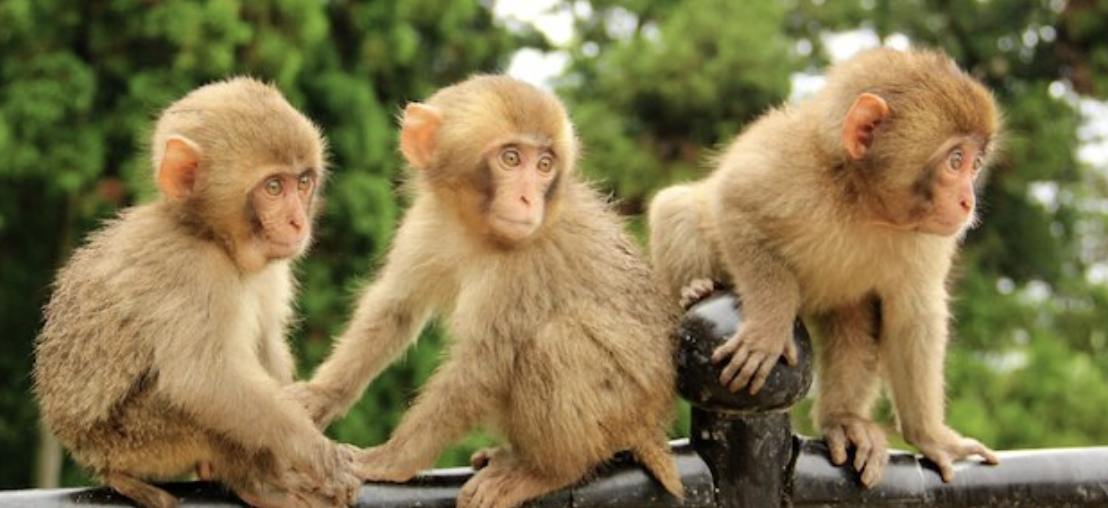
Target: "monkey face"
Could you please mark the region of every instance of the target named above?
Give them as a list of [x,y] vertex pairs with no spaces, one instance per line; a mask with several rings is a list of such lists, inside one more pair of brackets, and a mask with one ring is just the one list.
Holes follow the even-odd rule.
[[931,169],[932,176],[928,194],[931,199],[930,211],[919,223],[918,230],[924,233],[945,236],[957,235],[974,221],[976,200],[975,183],[985,165],[986,157],[985,144],[972,138],[954,138],[945,144],[938,152],[938,161]]
[[513,142],[496,147],[486,158],[493,186],[488,190],[491,194],[486,220],[493,236],[510,244],[522,242],[531,238],[544,222],[548,193],[558,176],[558,161],[553,151],[548,147],[528,142]]
[[272,173],[264,178],[249,192],[249,209],[252,213],[254,228],[253,235],[254,239],[253,246],[261,256],[268,260],[289,258],[300,254],[306,247],[311,234],[310,207],[317,187],[318,173],[315,169],[307,169],[297,174],[289,171]]

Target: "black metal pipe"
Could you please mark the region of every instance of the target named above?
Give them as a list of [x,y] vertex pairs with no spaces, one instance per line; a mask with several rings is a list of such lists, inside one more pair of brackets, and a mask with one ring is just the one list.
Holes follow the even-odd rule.
[[[742,318],[735,296],[721,292],[692,307],[677,334],[681,342],[677,355],[679,392],[693,404],[691,439],[671,442],[687,497],[681,505],[625,454],[620,454],[591,480],[529,502],[526,507],[692,508],[835,507],[855,506],[890,507],[917,506],[971,507],[1108,507],[1108,447],[999,452],[1001,463],[995,467],[968,460],[956,464],[955,482],[944,484],[934,466],[918,455],[894,451],[881,484],[870,490],[862,488],[853,469],[832,465],[824,442],[793,436],[787,409],[806,394],[812,381],[810,339],[799,322],[794,333],[800,361],[796,367],[778,364],[760,394],[731,393],[718,384],[719,367],[710,364],[710,351],[735,332]],[[367,483],[363,488],[355,508],[453,508],[460,488],[474,473],[470,468],[432,470],[405,484]],[[131,506],[130,502],[107,488],[0,491],[0,508],[70,508],[74,505],[97,506]],[[195,482],[163,485],[182,500],[182,506],[210,508],[242,506],[235,497],[213,483]]]
[[[550,494],[527,504],[527,508],[574,508],[595,507],[618,508],[663,508],[679,506],[683,508],[715,508],[716,503],[711,473],[706,464],[685,439],[671,442],[686,492],[685,501],[681,504],[626,454],[621,454],[600,470],[593,480]],[[354,508],[454,508],[456,497],[461,487],[474,473],[469,467],[432,470],[404,484],[366,483],[361,492]],[[134,506],[130,501],[106,487],[92,488],[0,491],[0,508],[71,508],[75,505],[90,506]],[[235,497],[217,484],[209,482],[186,482],[160,485],[180,499],[182,506],[210,508],[243,506]]]
[[975,461],[956,462],[956,477],[952,483],[943,483],[936,468],[920,456],[904,452],[893,452],[882,483],[870,490],[862,489],[855,472],[831,464],[826,446],[823,441],[800,440],[800,451],[796,464],[791,498],[793,507],[836,507],[861,505],[879,507],[926,506],[979,507],[1108,507],[1108,447],[1014,451],[999,452],[1000,464],[994,466]]

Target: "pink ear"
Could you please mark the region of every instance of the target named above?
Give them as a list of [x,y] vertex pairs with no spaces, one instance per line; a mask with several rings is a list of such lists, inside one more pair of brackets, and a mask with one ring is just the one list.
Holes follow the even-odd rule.
[[184,200],[193,190],[196,177],[196,172],[201,156],[201,151],[198,145],[182,136],[172,136],[167,139],[164,153],[157,171],[157,184],[159,188],[166,196],[175,201]]
[[419,103],[411,103],[405,109],[401,123],[400,148],[403,155],[412,166],[418,168],[426,168],[432,163],[436,144],[436,137],[441,125],[441,113],[437,108]]
[[841,135],[841,141],[843,146],[854,160],[860,160],[868,153],[874,142],[874,131],[889,114],[889,108],[885,100],[878,96],[870,93],[861,93],[847,113],[844,120]]

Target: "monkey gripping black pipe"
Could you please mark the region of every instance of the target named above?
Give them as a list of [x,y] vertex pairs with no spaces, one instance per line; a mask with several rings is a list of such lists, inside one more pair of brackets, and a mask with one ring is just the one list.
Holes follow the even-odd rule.
[[794,338],[798,354],[798,364],[792,368],[783,361],[773,369],[761,390],[753,396],[746,388],[733,394],[718,381],[723,366],[712,365],[711,352],[735,333],[743,317],[738,298],[732,293],[718,291],[689,308],[678,330],[677,366],[679,393],[692,404],[691,444],[711,470],[716,488],[716,503],[721,508],[745,508],[782,506],[789,490],[798,443],[793,434],[788,409],[807,394],[812,381],[812,341],[799,319],[794,326]]

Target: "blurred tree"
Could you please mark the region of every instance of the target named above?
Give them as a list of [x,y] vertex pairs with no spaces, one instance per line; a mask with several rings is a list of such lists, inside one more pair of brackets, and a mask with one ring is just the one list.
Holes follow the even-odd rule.
[[[992,87],[1006,107],[1010,133],[1004,157],[982,190],[983,225],[969,233],[955,283],[956,336],[947,365],[951,424],[1000,448],[1108,443],[1108,422],[1100,415],[1108,397],[1107,290],[1089,275],[1108,272],[1108,184],[1103,167],[1089,168],[1076,159],[1079,100],[1108,95],[1104,2],[1089,0],[992,0],[983,2],[860,0],[569,0],[554,6],[575,16],[570,68],[557,82],[587,147],[583,170],[612,192],[636,226],[650,194],[668,184],[701,176],[713,153],[758,114],[786,99],[796,72],[821,73],[834,33],[871,33],[878,39],[942,48]],[[393,117],[401,105],[476,71],[496,70],[521,43],[551,49],[530,30],[508,34],[490,17],[490,0],[263,1],[99,0],[74,4],[57,0],[5,0],[0,3],[0,271],[0,342],[9,352],[0,359],[0,488],[30,485],[36,414],[29,392],[31,348],[53,273],[87,232],[119,208],[151,197],[145,142],[156,111],[197,85],[241,72],[271,80],[328,132],[334,162],[317,243],[300,268],[302,321],[294,339],[305,374],[329,351],[330,339],[342,329],[358,288],[372,274],[404,205],[395,192],[401,179]],[[350,414],[329,430],[343,441],[366,445],[384,441],[417,388],[437,364],[441,335],[434,330],[376,382]],[[487,436],[476,434],[444,455],[439,464],[460,464]],[[806,403],[794,421],[809,433]],[[85,481],[68,465],[64,484]]]
[[[156,112],[197,85],[240,73],[273,81],[300,108],[322,125],[330,140],[333,171],[327,190],[327,203],[311,258],[300,265],[302,322],[295,339],[305,373],[327,352],[331,338],[342,326],[360,279],[370,273],[388,241],[402,205],[396,193],[401,167],[395,154],[394,114],[406,103],[473,72],[497,70],[518,43],[516,37],[497,27],[483,1],[379,0],[373,2],[290,0],[247,2],[235,0],[185,1],[103,0],[76,4],[55,0],[4,0],[0,8],[0,160],[0,320],[4,333],[0,340],[9,353],[0,357],[0,457],[0,488],[30,485],[37,417],[30,391],[31,348],[53,273],[88,231],[123,207],[151,196],[146,141]],[[348,417],[330,430],[344,440],[365,446],[387,437],[407,399],[437,363],[438,334],[430,333],[426,342],[379,380]],[[64,484],[86,482],[74,468],[67,465]],[[473,445],[450,452],[443,460],[457,464]]]
[[788,95],[790,73],[798,69],[784,32],[785,10],[778,0],[736,2],[725,0],[686,0],[678,2],[651,2],[632,0],[591,1],[590,15],[577,18],[578,39],[571,49],[573,65],[561,80],[560,90],[566,98],[586,149],[585,169],[616,193],[626,215],[640,215],[651,192],[674,182],[699,176],[707,155],[740,130],[741,126]]

